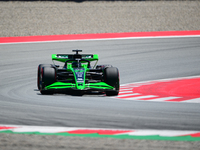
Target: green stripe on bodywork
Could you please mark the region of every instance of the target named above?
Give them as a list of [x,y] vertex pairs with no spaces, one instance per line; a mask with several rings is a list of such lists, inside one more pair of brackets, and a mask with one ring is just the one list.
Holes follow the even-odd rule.
[[28,134],[45,135],[49,135],[66,136],[71,136],[84,137],[88,137],[105,138],[110,138],[125,139],[129,139],[146,140],[157,140],[174,141],[200,141],[200,137],[183,136],[173,137],[165,137],[156,135],[152,136],[139,136],[123,135],[101,135],[97,133],[89,134],[71,134],[66,132],[62,133],[48,133],[32,132],[15,132],[8,130],[4,131],[0,131],[0,133],[4,133],[21,134]]
[[67,88],[71,88],[75,87],[75,84],[70,83],[56,82],[46,87],[46,89],[58,89]]
[[85,87],[93,88],[106,89],[113,89],[115,88],[109,85],[104,82],[100,82],[98,83],[90,83]]

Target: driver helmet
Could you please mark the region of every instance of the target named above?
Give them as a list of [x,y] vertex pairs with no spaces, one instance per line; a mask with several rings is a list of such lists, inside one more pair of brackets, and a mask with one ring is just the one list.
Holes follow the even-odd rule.
[[78,63],[80,68],[81,64],[79,61],[79,64],[76,60],[75,62],[72,62],[72,67],[78,67]]

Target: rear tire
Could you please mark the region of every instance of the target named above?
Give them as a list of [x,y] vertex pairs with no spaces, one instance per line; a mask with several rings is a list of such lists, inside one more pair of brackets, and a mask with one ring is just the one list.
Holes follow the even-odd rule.
[[118,95],[119,91],[119,72],[117,68],[115,67],[107,67],[109,68],[105,68],[104,71],[104,79],[107,84],[116,88],[115,89],[114,91],[106,91],[106,95],[109,96],[114,96]]
[[41,72],[42,76],[42,80],[41,81],[43,82],[40,82],[40,90],[41,94],[53,94],[53,91],[49,90],[44,90],[45,87],[54,83],[55,81],[56,83],[56,73],[55,68],[50,67],[48,66],[44,66],[43,68],[42,66]]

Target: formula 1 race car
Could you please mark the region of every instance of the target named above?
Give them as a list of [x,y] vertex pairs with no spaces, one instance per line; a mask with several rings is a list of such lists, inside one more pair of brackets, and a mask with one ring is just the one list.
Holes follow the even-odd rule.
[[[52,58],[53,64],[40,64],[38,67],[38,71],[37,84],[38,88],[42,94],[64,93],[68,91],[78,95],[82,95],[87,92],[90,91],[100,92],[104,93],[108,96],[113,96],[118,95],[119,91],[119,72],[117,68],[110,65],[96,65],[98,61],[98,54],[78,54],[83,50],[72,50],[76,54],[52,54]],[[58,61],[64,63],[64,65],[60,67],[60,66],[55,64],[54,61]],[[91,62],[96,62],[92,68]]]

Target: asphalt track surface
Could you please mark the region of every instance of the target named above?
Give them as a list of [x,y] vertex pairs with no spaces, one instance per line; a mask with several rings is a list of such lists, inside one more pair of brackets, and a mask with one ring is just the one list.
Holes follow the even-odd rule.
[[81,97],[62,94],[50,95],[41,95],[37,88],[36,82],[37,72],[37,67],[40,63],[51,64],[51,54],[58,53],[71,53],[71,49],[82,49],[84,53],[94,53],[99,54],[100,59],[98,64],[111,64],[119,68],[120,72],[120,80],[121,84],[143,81],[169,78],[193,76],[200,75],[200,37],[185,37],[183,38],[160,38],[138,39],[116,40],[77,41],[40,43],[14,44],[4,44],[0,45],[0,76],[0,124],[7,124],[48,126],[83,127],[106,128],[147,129],[163,129],[186,130],[200,130],[200,104],[184,103],[133,101],[126,101],[110,98],[100,94],[98,95],[88,94]]

